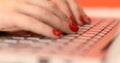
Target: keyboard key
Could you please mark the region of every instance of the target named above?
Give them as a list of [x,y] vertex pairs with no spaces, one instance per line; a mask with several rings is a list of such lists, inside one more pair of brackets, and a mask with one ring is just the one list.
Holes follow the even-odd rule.
[[94,39],[99,39],[103,37],[98,35],[94,37],[96,38]]
[[7,43],[16,44],[18,41],[17,40],[7,39],[3,41],[5,42],[3,43]]
[[99,32],[93,32],[89,31],[85,33],[88,34],[95,34],[95,35]]
[[97,34],[86,34],[86,33],[81,36],[89,37],[92,37],[96,35]]
[[41,39],[37,42],[44,43],[54,42],[51,40],[53,39]]
[[70,42],[70,40],[66,39],[57,39],[56,42]]
[[93,27],[93,25],[84,25],[84,27],[88,27],[89,28]]
[[89,41],[91,42],[97,42],[99,40],[95,38],[94,38]]
[[102,30],[100,29],[90,29],[89,32],[100,32]]
[[28,37],[27,40],[40,40],[40,38],[36,37]]
[[76,37],[80,35],[78,34],[68,34],[70,35],[66,35],[66,37]]
[[22,37],[13,37],[10,39],[20,40],[24,40],[26,38]]
[[61,39],[66,39],[70,40],[75,38],[76,37],[66,36]]
[[28,44],[32,45],[34,42],[30,40],[19,40],[18,43],[23,44]]
[[97,34],[100,36],[104,36],[106,34],[101,33]]
[[88,40],[82,39],[74,39],[73,42],[86,42]]

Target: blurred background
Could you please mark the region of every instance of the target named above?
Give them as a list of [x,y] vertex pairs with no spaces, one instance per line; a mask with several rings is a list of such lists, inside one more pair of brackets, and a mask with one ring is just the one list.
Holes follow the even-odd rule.
[[120,0],[78,0],[78,1],[82,7],[104,7],[111,8],[115,8],[118,7],[116,8],[120,7]]
[[85,11],[89,16],[98,17],[111,17],[109,18],[113,17],[116,18],[120,18],[120,0],[77,0],[80,4],[80,5]]

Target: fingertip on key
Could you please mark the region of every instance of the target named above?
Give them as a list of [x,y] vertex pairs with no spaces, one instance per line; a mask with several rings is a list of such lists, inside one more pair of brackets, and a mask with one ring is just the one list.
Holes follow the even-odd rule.
[[79,20],[82,24],[82,25],[85,24],[85,21],[83,17],[81,16],[80,15]]
[[90,24],[92,20],[91,19],[90,17],[87,17],[88,20],[88,24]]
[[73,23],[70,25],[70,29],[74,32],[78,32],[79,28],[75,23]]
[[54,29],[53,32],[55,36],[60,37],[62,36],[62,32],[56,29]]

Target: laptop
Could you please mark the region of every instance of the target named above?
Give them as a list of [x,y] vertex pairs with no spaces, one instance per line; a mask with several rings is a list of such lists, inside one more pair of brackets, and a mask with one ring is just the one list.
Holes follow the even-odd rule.
[[111,18],[92,18],[91,24],[89,25],[80,26],[79,28],[80,28],[79,32],[76,34],[71,34],[65,35],[61,38],[57,39],[52,39],[41,36],[38,35],[30,32],[25,32],[25,31],[13,33],[0,32],[1,36],[0,37],[0,63],[102,63],[106,55],[107,49],[108,51],[109,46],[114,38],[115,38],[116,34],[117,34],[120,23],[119,19]]

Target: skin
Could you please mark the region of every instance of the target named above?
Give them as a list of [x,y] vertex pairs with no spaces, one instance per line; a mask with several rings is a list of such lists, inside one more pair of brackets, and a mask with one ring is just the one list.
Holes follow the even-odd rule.
[[75,0],[0,0],[0,31],[5,31],[9,32],[18,31],[23,31],[21,30],[29,31],[45,36],[53,38],[57,38],[59,36],[54,35],[53,30],[56,29],[60,30],[61,32],[68,33],[76,33],[72,31],[69,27],[70,24],[72,24],[72,21],[69,19],[72,17],[75,19],[77,24],[79,25],[83,25],[82,21],[81,23],[78,17],[83,16],[83,19],[85,19],[85,23],[83,24],[85,24],[89,23],[89,19],[88,21],[86,15],[84,12],[78,5],[77,1]]

